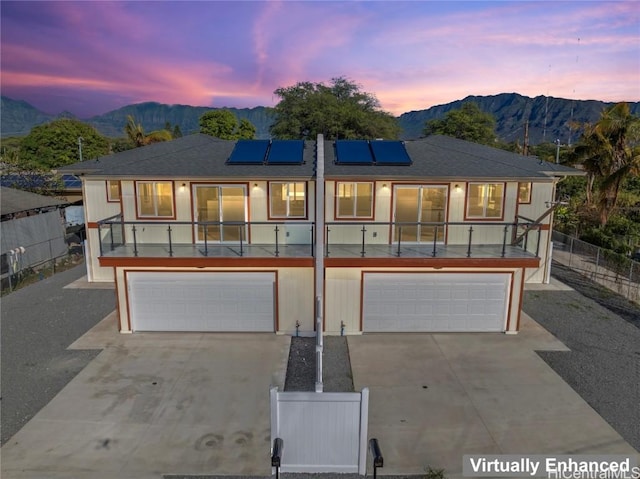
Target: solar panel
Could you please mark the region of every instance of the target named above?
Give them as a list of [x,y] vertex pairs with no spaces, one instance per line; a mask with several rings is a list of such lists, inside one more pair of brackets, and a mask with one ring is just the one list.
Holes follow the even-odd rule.
[[265,160],[266,155],[269,144],[269,140],[238,140],[226,164],[263,164]]
[[272,140],[267,159],[267,164],[302,164],[303,160],[304,140]]
[[82,182],[77,176],[73,175],[69,175],[65,174],[66,175],[62,175],[62,180],[65,188],[81,188],[82,184]]
[[373,164],[373,158],[369,146],[369,142],[366,140],[336,140],[335,144],[336,152],[336,164],[343,164],[369,165]]
[[405,148],[404,143],[400,141],[384,140],[376,140],[370,142],[371,149],[374,157],[376,165],[410,165],[412,162]]

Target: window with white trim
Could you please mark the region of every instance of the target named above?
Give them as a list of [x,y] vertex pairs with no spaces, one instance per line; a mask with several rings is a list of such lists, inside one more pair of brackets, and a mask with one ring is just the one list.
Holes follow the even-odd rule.
[[275,182],[269,182],[270,198],[270,216],[274,218],[306,218],[306,184],[303,182],[289,182],[285,183]]
[[136,182],[137,198],[137,209],[138,217],[165,218],[173,218],[174,214],[173,189],[173,183],[169,181],[159,181],[155,182],[140,181]]
[[467,218],[492,219],[501,219],[503,216],[503,211],[504,183],[469,183],[468,187],[467,204]]
[[336,218],[373,218],[373,183],[369,182],[338,182],[336,186]]

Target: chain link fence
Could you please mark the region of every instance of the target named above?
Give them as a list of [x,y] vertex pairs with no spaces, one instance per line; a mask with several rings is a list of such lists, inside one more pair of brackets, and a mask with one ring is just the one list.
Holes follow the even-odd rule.
[[[3,253],[0,259],[1,264],[0,283],[1,294],[4,295],[29,284],[47,278],[58,272],[81,263],[84,259],[84,253],[82,245],[77,243],[65,244],[65,237],[58,237],[34,243]],[[26,253],[35,249],[39,249],[48,253],[41,254],[38,259],[34,261],[29,259]],[[62,251],[54,246],[61,241],[64,246]]]
[[634,302],[640,304],[640,264],[626,256],[607,249],[602,248],[556,231],[552,232],[553,249],[553,259],[595,282],[596,282]]

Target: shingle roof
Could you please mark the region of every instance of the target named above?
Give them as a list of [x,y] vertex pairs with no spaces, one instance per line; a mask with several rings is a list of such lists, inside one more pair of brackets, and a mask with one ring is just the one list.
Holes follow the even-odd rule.
[[2,216],[27,211],[54,206],[60,206],[68,204],[67,202],[51,197],[37,194],[25,191],[7,187],[0,187],[0,213]]
[[304,162],[300,165],[231,165],[225,164],[235,145],[235,141],[217,139],[205,134],[195,134],[167,142],[157,143],[88,161],[60,168],[58,172],[115,177],[159,177],[210,178],[214,177],[239,178],[310,178],[314,175],[315,142],[305,141]]
[[[522,155],[449,137],[436,135],[422,139],[405,142],[406,149],[412,161],[412,165],[335,165],[335,150],[333,141],[325,141],[325,177],[330,178],[343,178],[354,177],[394,179],[427,178],[434,180],[504,179],[525,180],[541,180],[554,176],[583,175],[579,170],[542,161],[535,157]],[[103,177],[204,178],[312,178],[315,174],[315,160],[316,144],[312,141],[305,141],[303,165],[230,165],[226,163],[235,145],[236,141],[222,140],[203,134],[195,134],[168,142],[157,143],[61,168],[58,172],[92,175]]]
[[325,141],[325,174],[326,178],[337,177],[376,177],[393,179],[398,178],[425,178],[445,180],[510,178],[515,179],[542,179],[550,176],[581,175],[582,173],[575,169],[542,161],[536,157],[524,156],[495,148],[444,136],[435,135],[421,139],[404,142],[406,149],[412,160],[412,165],[385,166],[339,165],[335,163],[335,153],[334,142]]

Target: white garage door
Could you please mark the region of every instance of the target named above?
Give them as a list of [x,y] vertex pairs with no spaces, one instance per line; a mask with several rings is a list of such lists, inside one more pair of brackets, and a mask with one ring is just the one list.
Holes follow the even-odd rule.
[[230,331],[274,332],[274,298],[275,272],[248,273],[210,273],[206,272],[186,273],[131,272],[127,275],[132,331]]
[[506,327],[506,319],[510,280],[510,274],[404,273],[364,273],[363,326],[365,332],[445,332],[449,331],[466,332],[504,331]]

